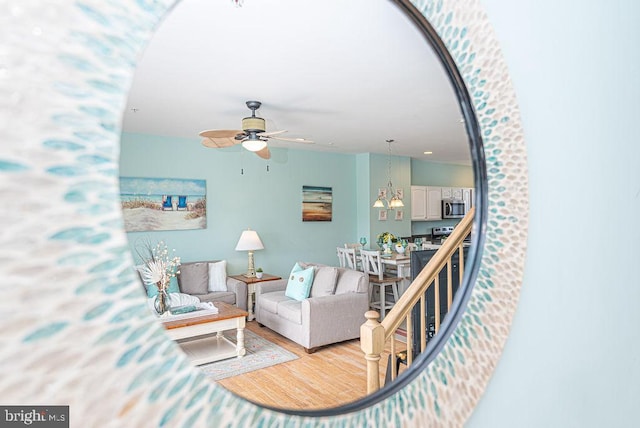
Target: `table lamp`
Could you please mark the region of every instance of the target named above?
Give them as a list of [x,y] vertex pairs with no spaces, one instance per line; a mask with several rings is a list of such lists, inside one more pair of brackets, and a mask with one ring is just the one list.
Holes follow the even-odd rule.
[[265,249],[262,242],[256,231],[248,229],[248,230],[243,231],[235,249],[237,251],[248,251],[248,272],[243,276],[250,278],[255,278],[256,276],[254,261],[253,250],[260,250]]

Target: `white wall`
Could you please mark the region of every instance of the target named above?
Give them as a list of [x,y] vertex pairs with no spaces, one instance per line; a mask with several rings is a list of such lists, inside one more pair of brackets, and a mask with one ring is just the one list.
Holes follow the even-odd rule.
[[483,399],[468,423],[468,427],[635,427],[640,395],[640,280],[637,273],[640,236],[640,147],[637,130],[640,119],[639,99],[640,33],[640,3],[635,0],[593,1],[561,0],[482,0],[502,46],[519,101],[528,149],[530,176],[530,224],[527,263],[519,307],[506,348]]

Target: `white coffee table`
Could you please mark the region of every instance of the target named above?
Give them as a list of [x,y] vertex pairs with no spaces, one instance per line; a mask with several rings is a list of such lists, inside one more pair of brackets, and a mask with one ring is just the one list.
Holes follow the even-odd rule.
[[[180,346],[195,366],[234,357],[240,358],[246,354],[246,350],[244,346],[244,337],[245,319],[248,313],[234,306],[221,302],[215,302],[214,306],[218,309],[218,314],[213,314],[207,310],[193,312],[172,318],[162,319],[161,322],[172,339],[177,341]],[[236,344],[223,336],[223,331],[237,329]]]

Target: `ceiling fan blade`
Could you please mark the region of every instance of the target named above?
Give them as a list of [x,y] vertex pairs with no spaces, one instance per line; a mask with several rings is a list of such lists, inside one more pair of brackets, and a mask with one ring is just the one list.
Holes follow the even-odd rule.
[[215,129],[217,130],[206,130],[199,133],[199,136],[203,137],[214,138],[232,138],[236,137],[236,135],[244,133],[242,130],[221,130]]
[[305,143],[311,144],[315,143],[311,140],[310,140],[303,138],[294,138],[276,137],[268,136],[266,137],[274,140],[278,140],[290,142],[301,143]]
[[260,133],[260,136],[269,137],[277,135],[288,132],[287,130],[281,130],[277,131],[265,132]]
[[267,146],[264,148],[258,151],[254,152],[255,153],[260,157],[264,159],[270,159],[270,152]]
[[234,139],[236,138],[229,137],[217,138],[207,137],[202,140],[202,145],[209,148],[220,148],[229,147],[241,143],[241,141]]

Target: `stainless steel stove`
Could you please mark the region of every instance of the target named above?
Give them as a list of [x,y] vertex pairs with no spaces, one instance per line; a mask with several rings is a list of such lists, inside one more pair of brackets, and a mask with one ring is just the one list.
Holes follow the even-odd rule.
[[447,237],[448,236],[453,232],[454,228],[453,226],[450,226],[446,227],[436,227],[432,228],[432,237],[435,238]]
[[[455,226],[448,226],[446,227],[438,227],[432,228],[432,240],[434,243],[438,241],[443,242],[453,231]],[[465,244],[471,242],[471,234],[464,239]]]

